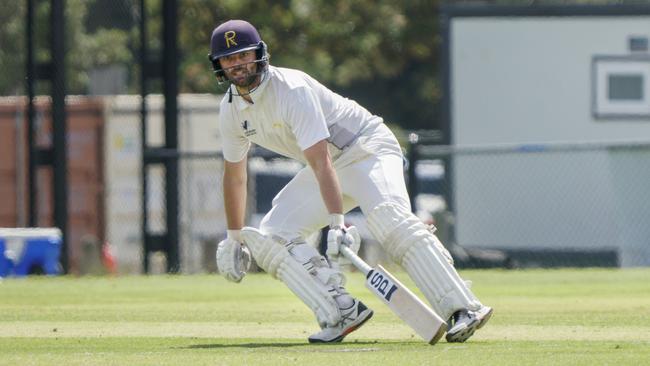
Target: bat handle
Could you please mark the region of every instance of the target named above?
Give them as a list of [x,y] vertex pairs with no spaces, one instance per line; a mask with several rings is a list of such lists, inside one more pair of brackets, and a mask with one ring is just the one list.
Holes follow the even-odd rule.
[[373,269],[346,245],[340,245],[339,250],[345,257],[351,261],[353,265],[367,276],[367,274]]

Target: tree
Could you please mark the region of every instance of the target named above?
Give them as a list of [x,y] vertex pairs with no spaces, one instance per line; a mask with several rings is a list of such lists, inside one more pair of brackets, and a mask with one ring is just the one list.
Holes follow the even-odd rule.
[[215,82],[211,73],[204,71],[209,67],[206,56],[209,50],[210,33],[216,25],[229,19],[246,19],[256,26],[269,46],[273,65],[302,69],[341,94],[354,98],[373,112],[383,115],[389,121],[412,127],[434,127],[434,106],[440,94],[436,74],[436,50],[439,40],[437,33],[438,1],[380,0],[310,0],[278,1],[250,0],[226,1],[182,0],[181,5],[183,14],[181,18],[180,43],[183,50],[183,77],[181,88],[185,91],[216,91]]
[[[86,21],[89,7],[104,0],[66,0],[65,7],[66,86],[68,94],[84,94],[88,86],[88,71],[95,67],[116,63],[129,64],[133,61],[132,52],[129,48],[130,30],[114,28],[110,29],[96,27],[92,32],[88,32]],[[0,1],[0,36],[0,67],[3,71],[0,75],[0,95],[25,94],[25,68],[27,48],[26,41],[26,1]],[[36,63],[48,63],[51,58],[49,47],[50,41],[49,19],[50,9],[50,2],[35,2],[34,39],[35,52],[34,57]],[[50,86],[42,82],[36,83],[37,93],[50,94]],[[120,3],[126,4],[129,0],[112,1],[114,6]]]
[[24,36],[25,28],[23,21],[25,12],[24,1],[1,1],[0,6],[0,34],[0,71],[0,95],[11,95],[22,94],[24,80],[23,82],[25,58],[24,46],[25,40]]
[[[439,83],[438,67],[440,40],[438,20],[440,0],[178,0],[180,67],[179,91],[190,93],[221,92],[211,71],[207,57],[211,32],[218,24],[229,19],[246,19],[256,26],[269,46],[272,65],[303,69],[334,90],[359,102],[371,111],[384,117],[387,121],[409,128],[439,128],[437,109],[442,93]],[[124,65],[130,69],[129,92],[138,92],[139,0],[66,0],[67,85],[69,94],[84,93],[88,90],[88,73],[91,69],[113,64]],[[11,95],[24,92],[25,37],[25,1],[0,1],[0,66],[4,72],[0,76],[0,95]],[[146,0],[148,43],[151,54],[160,54],[162,23],[161,10],[162,0]],[[36,20],[37,63],[49,60],[47,19],[49,1],[37,2]],[[535,4],[571,4],[640,3],[648,0],[530,0]],[[521,5],[521,0],[492,0],[485,3]],[[39,92],[48,92],[40,84]],[[157,91],[155,82],[150,91]]]

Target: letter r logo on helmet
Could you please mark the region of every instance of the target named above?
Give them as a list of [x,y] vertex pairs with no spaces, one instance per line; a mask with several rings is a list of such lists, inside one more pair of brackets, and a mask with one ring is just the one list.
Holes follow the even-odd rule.
[[228,31],[224,33],[224,37],[226,42],[226,47],[230,49],[231,45],[237,46],[238,45],[235,40],[236,32],[234,31]]

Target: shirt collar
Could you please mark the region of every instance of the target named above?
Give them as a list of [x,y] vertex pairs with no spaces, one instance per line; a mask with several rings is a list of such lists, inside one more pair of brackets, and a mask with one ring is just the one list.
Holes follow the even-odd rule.
[[[262,74],[263,78],[260,85],[248,95],[253,101],[253,104],[260,100],[262,96],[264,91],[269,83],[272,71],[270,65],[266,73]],[[252,104],[248,102],[242,97],[236,95],[237,92],[235,86],[231,85],[229,92],[233,93],[234,100],[239,110],[245,109],[252,105]]]

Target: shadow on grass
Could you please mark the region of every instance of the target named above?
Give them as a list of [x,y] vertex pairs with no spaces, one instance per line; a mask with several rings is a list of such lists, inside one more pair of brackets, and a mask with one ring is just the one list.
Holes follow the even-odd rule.
[[262,348],[280,348],[303,347],[321,347],[328,348],[344,346],[349,347],[359,346],[376,345],[377,341],[367,341],[363,342],[339,343],[324,344],[326,343],[316,344],[312,344],[304,342],[286,343],[252,343],[230,344],[219,343],[205,344],[196,344],[183,347],[173,347],[177,349],[213,349],[236,348],[245,348],[249,349]]

